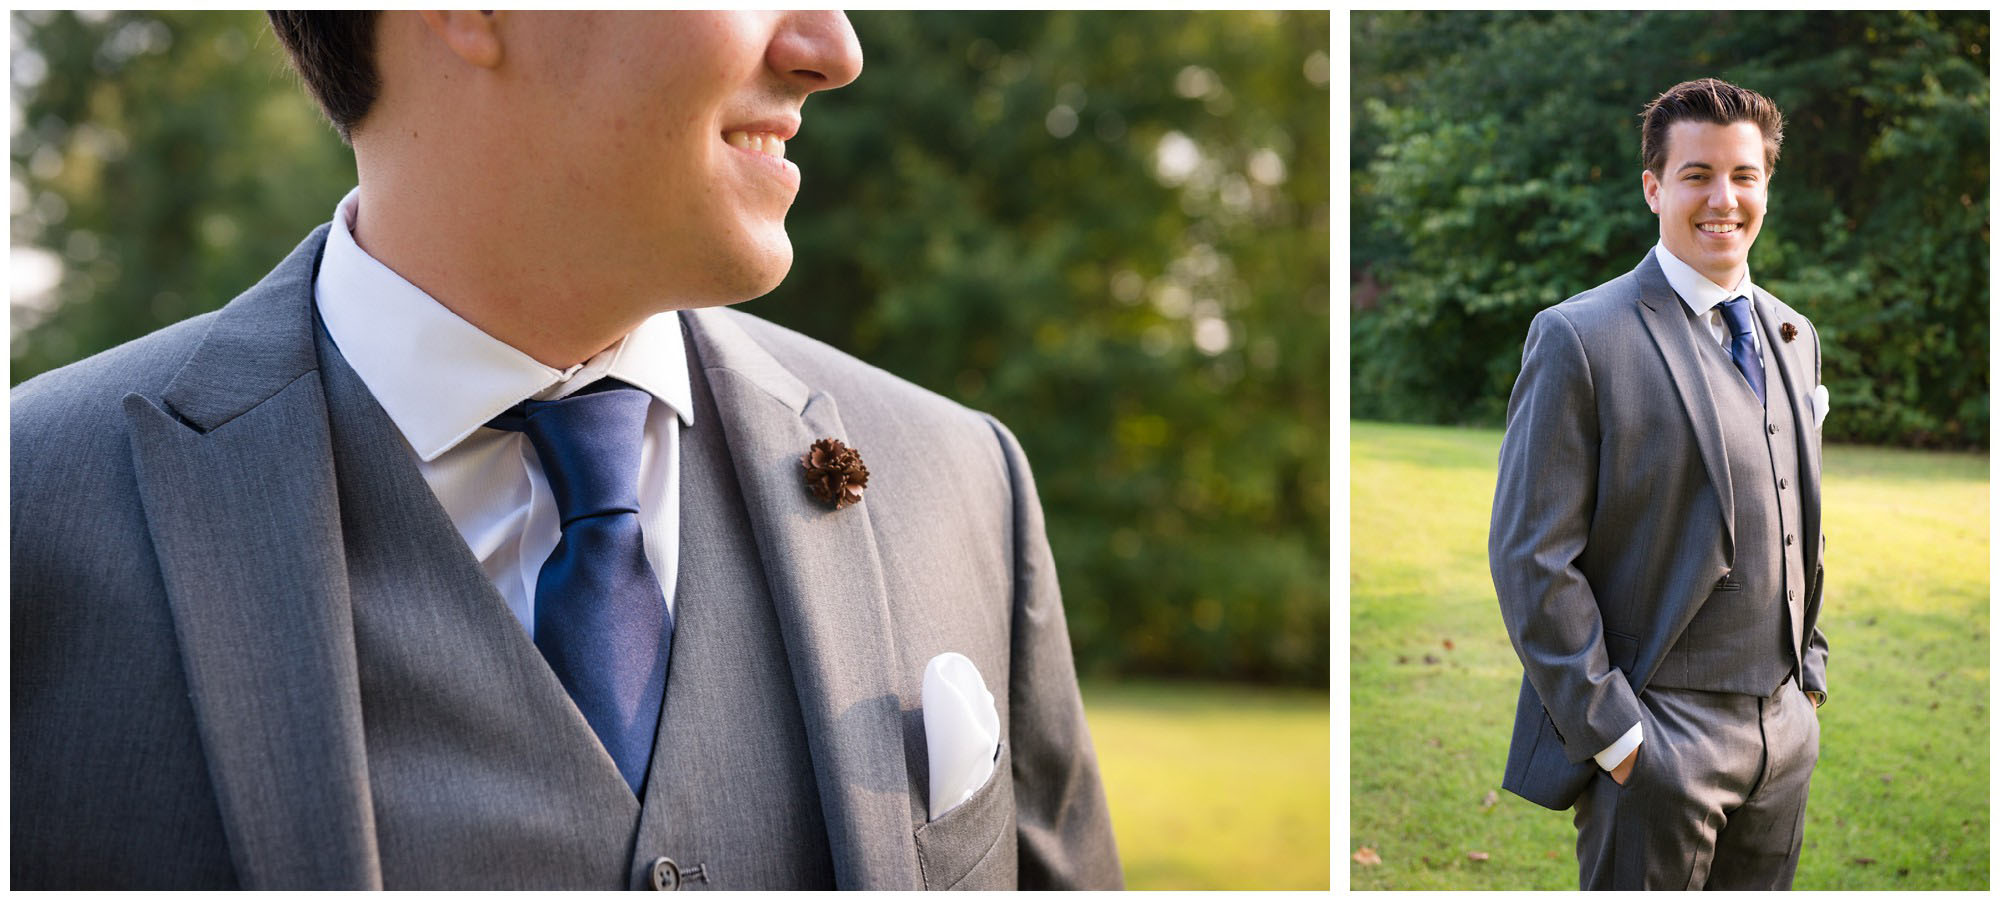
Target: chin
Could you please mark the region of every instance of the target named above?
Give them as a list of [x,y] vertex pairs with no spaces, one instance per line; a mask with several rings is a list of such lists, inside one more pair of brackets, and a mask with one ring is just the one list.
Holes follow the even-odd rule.
[[704,292],[707,301],[700,306],[720,306],[752,300],[769,293],[780,285],[788,273],[793,261],[793,250],[789,240],[781,235],[775,244],[768,242],[756,248],[732,255],[711,270],[711,290]]

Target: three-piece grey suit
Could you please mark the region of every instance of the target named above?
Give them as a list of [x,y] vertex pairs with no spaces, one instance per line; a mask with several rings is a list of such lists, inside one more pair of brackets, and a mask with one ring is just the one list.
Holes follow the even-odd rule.
[[[326,231],[322,226],[265,279],[224,308],[24,383],[12,393],[12,883],[14,887],[475,888],[907,888],[1118,887],[1119,868],[1033,482],[1015,438],[994,421],[796,334],[726,308],[682,312],[699,425],[684,434],[676,633],[652,767],[637,799],[427,487],[403,438],[317,324],[312,287]],[[928,777],[920,688],[925,661],[948,650],[972,659],[995,697],[1003,736],[993,778],[963,805],[927,823]],[[798,458],[821,437],[835,437],[863,452],[872,475],[864,502],[836,512],[808,494]]]
[[[1508,411],[1489,541],[1489,561],[1504,621],[1525,669],[1502,787],[1553,810],[1576,806],[1583,887],[1732,887],[1789,885],[1798,855],[1807,786],[1819,743],[1817,716],[1802,691],[1825,691],[1827,644],[1816,625],[1821,602],[1820,440],[1810,401],[1820,378],[1818,334],[1803,316],[1761,290],[1752,292],[1764,360],[1766,402],[1761,404],[1730,358],[1672,289],[1651,253],[1635,270],[1536,315]],[[1644,736],[1632,775],[1621,787],[1592,760],[1637,722]]]

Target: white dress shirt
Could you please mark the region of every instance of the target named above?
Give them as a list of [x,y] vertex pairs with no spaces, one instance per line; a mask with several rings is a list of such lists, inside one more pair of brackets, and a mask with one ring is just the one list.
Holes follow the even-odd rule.
[[535,633],[534,599],[539,570],[560,540],[560,519],[537,453],[524,434],[484,427],[493,417],[524,399],[548,400],[567,396],[605,377],[614,377],[650,393],[638,488],[644,548],[672,613],[678,558],[680,429],[692,425],[691,391],[682,332],[675,312],[656,314],[608,348],[569,370],[552,369],[473,326],[362,250],[351,235],[359,213],[358,187],[337,205],[315,286],[317,307],[334,344],[401,432],[422,474],[488,577],[531,638]]
[[[1733,289],[1723,288],[1678,258],[1661,242],[1656,247],[1656,258],[1670,286],[1696,316],[1708,324],[1710,334],[1721,347],[1728,351],[1733,336],[1719,308],[1720,304],[1739,296],[1752,296],[1753,286],[1747,270]],[[1607,771],[1611,771],[1644,741],[1640,722],[1635,724],[1610,746],[1593,756],[1600,766]],[[1761,350],[1761,340],[1754,303],[1750,306],[1753,342]],[[1758,365],[1762,367],[1762,355],[1758,353]]]

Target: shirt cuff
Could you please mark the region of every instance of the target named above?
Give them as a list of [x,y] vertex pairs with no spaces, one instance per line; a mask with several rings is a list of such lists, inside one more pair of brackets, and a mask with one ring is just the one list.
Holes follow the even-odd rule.
[[1635,723],[1626,733],[1610,746],[1595,755],[1595,760],[1601,768],[1608,772],[1613,770],[1643,742],[1641,723]]

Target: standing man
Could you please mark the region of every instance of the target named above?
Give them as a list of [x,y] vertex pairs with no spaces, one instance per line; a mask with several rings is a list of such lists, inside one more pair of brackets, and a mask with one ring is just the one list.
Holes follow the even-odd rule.
[[857,77],[861,51],[845,17],[821,12],[622,13],[272,13],[303,79],[356,154],[360,186],[268,276],[223,308],[27,382],[12,393],[12,884],[18,888],[1117,888],[1119,868],[1032,478],[1017,442],[1001,424],[794,333],[724,307],[775,287],[792,262],[783,220],[801,181],[785,145],[800,137],[804,99]]
[[1752,283],[1746,259],[1762,223],[1782,138],[1782,115],[1769,98],[1713,78],[1677,84],[1647,106],[1642,116],[1642,190],[1659,223],[1659,243],[1634,270],[1539,313],[1532,322],[1509,408],[1489,540],[1490,565],[1505,624],[1525,670],[1503,787],[1550,809],[1576,808],[1580,881],[1584,889],[1779,889],[1791,886],[1800,850],[1809,781],[1818,753],[1817,706],[1825,700],[1827,644],[1816,625],[1822,594],[1819,425],[1826,412],[1817,333],[1805,317]]

